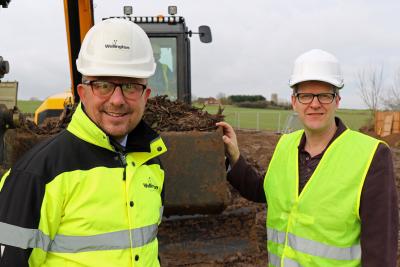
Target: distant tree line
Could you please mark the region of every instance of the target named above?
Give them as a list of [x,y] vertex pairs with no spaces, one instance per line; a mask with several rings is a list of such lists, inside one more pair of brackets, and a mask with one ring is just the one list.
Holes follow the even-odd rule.
[[229,101],[233,104],[245,102],[252,102],[261,101],[265,101],[266,99],[264,96],[260,95],[230,95],[228,98]]
[[272,101],[268,101],[264,96],[260,95],[231,95],[227,97],[225,95],[221,94],[217,96],[221,104],[225,104],[234,105],[240,107],[250,108],[267,109],[291,109],[291,108],[290,104],[279,104]]

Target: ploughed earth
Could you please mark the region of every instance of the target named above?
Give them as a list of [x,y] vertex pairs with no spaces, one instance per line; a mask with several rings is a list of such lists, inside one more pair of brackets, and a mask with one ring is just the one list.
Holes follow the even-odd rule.
[[[255,203],[248,201],[240,196],[234,188],[230,187],[231,195],[231,201],[228,206],[221,214],[213,215],[196,215],[164,217],[159,229],[159,242],[160,258],[162,266],[267,266],[266,240],[267,238],[265,226],[266,210],[265,204]],[[157,131],[210,131],[215,129],[215,122],[224,119],[220,114],[210,115],[200,109],[193,108],[178,102],[173,103],[161,96],[149,101],[144,120]],[[57,133],[67,125],[70,119],[70,113],[64,113],[60,119],[46,121],[40,128],[28,121],[24,121],[16,136],[11,136],[7,142],[11,144],[5,154],[8,155],[4,169],[8,167],[30,147],[50,134]],[[263,131],[237,131],[238,141],[242,155],[263,175],[272,155],[273,151],[279,138],[279,134]],[[398,190],[400,178],[400,135],[391,135],[383,139],[392,147]]]

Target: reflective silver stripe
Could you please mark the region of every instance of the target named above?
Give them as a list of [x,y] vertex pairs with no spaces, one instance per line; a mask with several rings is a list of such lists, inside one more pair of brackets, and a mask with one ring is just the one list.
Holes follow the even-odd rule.
[[286,234],[284,232],[280,232],[274,229],[268,228],[267,229],[267,234],[268,240],[269,240],[276,243],[281,244],[285,244],[285,242]]
[[[49,250],[53,252],[71,252],[73,253],[87,251],[106,250],[125,249],[131,247],[129,235],[129,230],[124,230],[122,231],[114,232],[90,236],[71,236],[57,235]],[[158,228],[157,225],[153,225],[131,230],[132,236],[132,247],[140,247],[153,241],[156,237]]]
[[299,237],[289,233],[288,238],[288,245],[293,248],[301,252],[309,254],[316,256],[338,260],[354,260],[361,259],[361,248],[359,244],[349,247],[342,248],[328,245]]
[[[288,245],[294,249],[301,252],[320,257],[333,259],[338,260],[357,260],[361,259],[361,248],[359,244],[349,247],[343,248],[332,246],[327,245],[319,242],[307,239],[288,233]],[[270,241],[284,245],[285,243],[285,232],[280,232],[274,229],[268,228],[267,230],[268,238]]]
[[37,229],[32,229],[20,227],[5,223],[0,222],[0,244],[8,245],[25,249],[30,248],[41,248],[44,250],[48,250],[51,241],[49,237],[39,230]]
[[161,206],[160,209],[159,213],[160,211],[160,222],[161,220],[163,215],[164,207],[165,206]]
[[[281,258],[278,256],[269,252],[268,255],[268,260],[269,264],[273,265],[275,267],[280,267],[281,265]],[[285,258],[284,261],[284,267],[302,267],[302,265],[301,265],[295,261],[291,259],[287,258]]]
[[274,267],[278,267],[282,266],[280,264],[281,258],[278,256],[269,252],[268,255],[268,260],[269,264],[273,265]]
[[287,258],[285,258],[284,261],[284,267],[302,267],[302,265],[301,265],[297,262],[291,259]]
[[[53,241],[50,238],[38,229],[28,229],[4,223],[0,223],[0,244],[9,245],[26,249],[27,248],[39,248],[45,251],[75,253],[73,252],[91,251],[104,250],[125,249],[131,247],[129,234],[129,230],[120,231],[96,235],[90,236],[74,236],[56,235]],[[132,247],[141,247],[151,242],[156,238],[158,229],[158,224],[148,226],[131,230],[132,240]]]

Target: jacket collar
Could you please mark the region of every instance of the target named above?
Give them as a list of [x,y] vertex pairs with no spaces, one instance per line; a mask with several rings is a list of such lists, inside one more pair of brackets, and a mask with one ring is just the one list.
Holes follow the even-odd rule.
[[[327,145],[325,149],[318,155],[316,156],[322,157],[322,156],[326,150],[332,143],[334,141],[345,131],[347,130],[347,128],[340,118],[336,117],[335,118],[335,123],[337,127],[336,131],[334,135]],[[305,152],[306,137],[304,132],[303,132],[298,148],[300,152]]]
[[127,144],[124,150],[116,141],[114,141],[95,124],[86,114],[81,103],[80,102],[74,113],[71,121],[67,128],[67,130],[79,138],[94,145],[102,147],[106,149],[114,151],[118,150],[126,152],[152,152],[152,144],[158,140],[161,141],[161,145],[164,149],[162,150],[166,151],[165,146],[157,133],[153,130],[142,120],[139,123],[135,129],[128,134]]

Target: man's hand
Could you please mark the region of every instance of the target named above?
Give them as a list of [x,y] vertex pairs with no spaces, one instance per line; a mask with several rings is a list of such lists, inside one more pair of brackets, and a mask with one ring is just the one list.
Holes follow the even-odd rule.
[[230,165],[233,166],[237,161],[239,159],[240,153],[237,140],[236,134],[233,129],[232,126],[225,122],[219,122],[215,124],[217,125],[215,126],[219,126],[223,128],[223,139],[225,147],[225,152],[230,162]]

